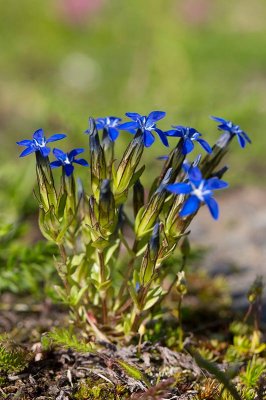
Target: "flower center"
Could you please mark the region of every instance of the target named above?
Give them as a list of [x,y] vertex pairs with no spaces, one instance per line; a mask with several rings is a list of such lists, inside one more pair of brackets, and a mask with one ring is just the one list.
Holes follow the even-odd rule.
[[42,138],[39,140],[34,139],[34,144],[35,142],[36,147],[40,147],[42,148],[46,146],[46,142],[45,138]]
[[211,190],[207,189],[204,189],[204,186],[205,182],[203,179],[200,183],[200,184],[197,188],[192,182],[191,184],[193,191],[192,190],[191,194],[196,196],[200,201],[204,201],[204,196],[211,194]]

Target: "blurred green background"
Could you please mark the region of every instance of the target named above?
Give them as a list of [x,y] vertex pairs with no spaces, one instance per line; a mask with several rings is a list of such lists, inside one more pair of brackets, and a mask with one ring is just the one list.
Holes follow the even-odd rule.
[[[247,0],[222,1],[214,0],[71,0],[10,0],[1,2],[1,20],[0,35],[1,47],[0,70],[1,91],[0,104],[0,154],[2,162],[9,162],[21,171],[34,165],[33,157],[22,160],[17,159],[20,149],[14,144],[17,139],[30,138],[34,130],[42,126],[48,135],[57,132],[66,132],[71,139],[60,143],[65,151],[73,145],[86,145],[86,136],[81,133],[87,128],[88,116],[124,115],[125,111],[135,111],[145,114],[155,109],[167,111],[167,119],[159,125],[166,129],[172,124],[182,124],[196,127],[212,144],[218,137],[215,123],[209,119],[210,115],[223,116],[239,124],[252,138],[254,144],[243,151],[235,142],[234,153],[230,157],[228,179],[231,183],[244,184],[252,182],[261,183],[266,171],[264,151],[266,140],[264,129],[266,122],[266,0],[251,1]],[[157,154],[166,154],[159,142],[146,156],[150,165]],[[122,131],[120,142],[126,142],[130,135]]]
[[[56,132],[67,132],[68,140],[60,141],[60,147],[67,151],[73,146],[86,146],[88,139],[83,133],[87,126],[89,116],[97,117],[111,115],[122,116],[128,111],[146,114],[155,109],[167,111],[167,118],[158,125],[167,130],[171,124],[182,124],[195,127],[213,144],[219,136],[216,125],[208,116],[215,115],[230,119],[241,126],[252,138],[253,144],[243,151],[235,141],[228,159],[230,169],[225,178],[233,185],[265,184],[264,176],[266,172],[265,152],[266,136],[263,129],[266,125],[266,6],[265,0],[129,0],[1,0],[0,5],[0,42],[1,46],[0,75],[0,266],[1,273],[0,292],[8,289],[17,292],[29,291],[38,296],[44,291],[43,282],[53,281],[48,275],[53,274],[50,259],[55,250],[39,242],[40,236],[37,227],[37,201],[32,195],[35,178],[34,157],[18,159],[21,149],[15,144],[16,140],[29,138],[36,129],[43,127],[48,136]],[[146,181],[154,177],[162,162],[155,160],[156,156],[166,154],[166,149],[158,142],[145,152],[147,167]],[[118,156],[132,136],[126,132],[121,132],[118,144]],[[76,170],[87,181],[85,168]]]

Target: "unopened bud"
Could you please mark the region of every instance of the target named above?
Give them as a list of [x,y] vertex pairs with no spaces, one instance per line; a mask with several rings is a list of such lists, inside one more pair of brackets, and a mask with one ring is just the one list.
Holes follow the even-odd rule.
[[187,292],[187,284],[185,276],[185,272],[183,271],[181,271],[177,273],[177,279],[178,277],[176,284],[176,288],[178,292],[181,296],[185,295]]
[[[143,140],[141,135],[137,132],[134,138],[130,143],[124,153],[116,172],[113,173],[114,181],[114,192],[116,200],[119,202],[119,199],[123,194],[129,188],[131,184],[134,184],[135,172],[141,158],[144,149],[144,145]],[[136,181],[139,177],[137,175]]]
[[249,302],[252,303],[256,302],[256,300],[262,296],[263,288],[263,280],[262,276],[258,276],[253,283],[250,288],[248,292],[247,297]]
[[171,167],[167,172],[164,178],[159,187],[151,197],[150,200],[145,208],[140,209],[136,218],[135,225],[135,231],[138,238],[144,236],[154,225],[163,207],[166,197],[168,193],[166,189],[167,184],[171,181],[172,173]]
[[99,190],[102,180],[106,179],[107,175],[107,171],[105,157],[104,152],[101,146],[98,133],[95,122],[91,117],[90,120],[90,129],[85,132],[89,134],[90,151],[91,157],[91,183],[92,191],[97,200],[99,197]]

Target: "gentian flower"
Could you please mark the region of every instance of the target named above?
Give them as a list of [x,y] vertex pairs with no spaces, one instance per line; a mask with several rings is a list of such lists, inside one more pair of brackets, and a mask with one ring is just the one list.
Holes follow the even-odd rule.
[[233,122],[222,118],[212,116],[211,118],[217,122],[219,123],[218,128],[219,129],[229,133],[232,136],[236,135],[239,143],[242,148],[244,148],[246,144],[247,143],[251,143],[251,141],[247,134],[237,125],[233,124]]
[[190,215],[196,212],[199,208],[202,203],[206,203],[213,218],[218,220],[219,214],[219,209],[218,204],[213,197],[213,190],[217,190],[219,189],[226,188],[228,184],[216,177],[211,178],[206,180],[202,178],[202,174],[198,167],[194,167],[189,169],[188,174],[188,181],[180,183],[176,183],[167,185],[167,189],[171,192],[177,194],[181,194],[188,195],[187,199],[184,203],[180,212],[180,216],[183,217]]
[[166,132],[164,133],[168,136],[176,137],[180,137],[183,141],[182,153],[184,154],[184,155],[189,153],[193,150],[194,146],[194,141],[197,141],[203,148],[207,153],[211,153],[212,149],[208,143],[204,140],[200,138],[203,135],[200,133],[195,129],[190,127],[180,126],[173,126],[174,129]]
[[156,127],[156,122],[165,117],[166,113],[161,111],[153,111],[147,116],[143,116],[137,113],[126,113],[126,115],[134,121],[128,122],[122,124],[118,126],[118,129],[125,130],[131,133],[135,134],[137,130],[141,130],[145,147],[150,147],[155,140],[154,136],[151,131],[155,131],[158,134],[162,142],[165,146],[169,146],[167,138],[163,131]]
[[110,117],[100,118],[96,119],[96,125],[97,129],[101,129],[106,130],[107,133],[111,141],[115,141],[117,138],[119,134],[119,131],[117,127],[122,120],[123,119],[111,116]]
[[57,160],[50,163],[51,168],[56,168],[61,166],[63,167],[67,177],[71,176],[74,170],[74,166],[71,164],[76,163],[86,167],[90,165],[88,163],[86,160],[82,159],[75,159],[75,156],[85,151],[81,148],[74,149],[68,153],[64,153],[62,150],[58,149],[54,148],[56,149],[53,149],[53,153]]
[[20,157],[23,157],[35,152],[39,151],[42,155],[43,157],[47,157],[48,156],[50,152],[50,148],[46,146],[47,144],[48,143],[60,140],[66,137],[66,135],[64,134],[55,134],[51,136],[51,137],[47,139],[45,138],[43,129],[39,129],[34,132],[33,136],[33,140],[23,140],[16,143],[21,146],[26,146],[26,150],[25,148],[20,155]]

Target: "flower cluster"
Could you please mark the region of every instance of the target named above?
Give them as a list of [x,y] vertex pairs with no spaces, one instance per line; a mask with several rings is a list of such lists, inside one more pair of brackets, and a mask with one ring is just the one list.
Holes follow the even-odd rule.
[[[178,287],[182,297],[186,290],[185,279],[180,270],[165,270],[164,261],[171,257],[182,238],[187,237],[187,228],[202,205],[206,204],[212,217],[217,220],[219,216],[219,207],[213,193],[228,186],[222,178],[228,167],[217,168],[235,135],[243,148],[250,140],[246,133],[229,121],[215,117],[219,130],[223,130],[222,138],[211,148],[200,132],[194,128],[174,124],[173,129],[165,131],[158,127],[159,123],[167,115],[162,111],[153,111],[148,114],[127,113],[128,122],[114,116],[89,120],[89,128],[85,131],[89,138],[88,154],[90,163],[78,156],[86,151],[79,147],[67,152],[57,148],[52,149],[53,161],[48,160],[51,150],[48,144],[65,138],[66,134],[56,134],[46,138],[42,129],[35,131],[31,140],[22,140],[16,144],[25,147],[20,156],[36,153],[36,170],[38,186],[39,214],[39,226],[44,236],[58,246],[61,259],[56,265],[63,284],[58,288],[58,295],[71,310],[71,318],[80,326],[88,322],[87,330],[90,336],[95,335],[98,339],[106,342],[118,337],[132,335],[138,332],[142,324],[157,313],[166,292],[163,281],[174,279],[169,288]],[[157,135],[164,146],[168,148],[171,139],[175,145],[167,156],[160,157],[164,161],[160,174],[153,176],[148,194],[141,182],[145,166],[141,164],[144,151],[154,144]],[[74,168],[77,164],[88,168],[90,187],[88,193],[80,181],[75,179]],[[135,135],[122,154],[117,154],[115,146],[121,130]],[[185,158],[194,148],[198,143],[206,153],[204,157],[198,156],[192,163]],[[53,178],[55,168],[61,168],[61,180]],[[132,212],[128,212],[129,204],[133,206]],[[126,232],[130,232],[131,237],[129,242]]]

